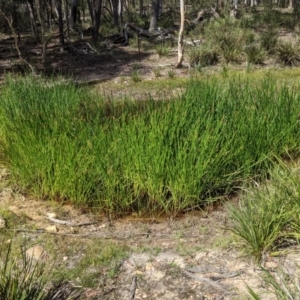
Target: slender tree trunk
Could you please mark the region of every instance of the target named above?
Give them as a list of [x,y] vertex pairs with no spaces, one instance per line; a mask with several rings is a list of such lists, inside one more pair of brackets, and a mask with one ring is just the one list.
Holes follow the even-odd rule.
[[69,24],[70,28],[73,28],[76,23],[77,14],[78,8],[78,0],[73,0],[70,6],[70,13]]
[[234,0],[234,7],[236,11],[238,8],[238,0]]
[[161,16],[163,9],[163,0],[159,0],[158,3],[159,1],[158,15],[159,16]]
[[149,32],[152,32],[156,30],[157,29],[157,25],[159,12],[159,0],[152,0],[151,11],[150,21]]
[[99,32],[101,16],[101,12],[102,0],[94,0],[93,7],[94,20],[93,29],[93,37],[92,37],[94,42],[97,42],[99,38]]
[[45,35],[45,31],[44,16],[42,12],[41,11],[41,5],[40,0],[36,0],[36,10],[38,19],[41,25],[41,31],[42,49],[42,61],[41,61],[43,66],[45,66],[46,58],[46,53],[47,43]]
[[184,0],[180,0],[180,12],[181,18],[180,29],[178,39],[178,61],[176,67],[177,68],[178,68],[182,67],[182,63],[184,58],[183,56],[184,52],[183,45],[183,34],[184,30],[185,14],[184,7],[185,9]]
[[65,5],[64,9],[65,8],[64,10],[66,23],[67,31],[67,37],[71,36],[70,35],[70,30],[69,17],[68,2],[68,0],[65,0],[64,7]]
[[51,3],[52,1],[52,6],[57,18],[59,18],[58,8],[58,4],[57,0],[52,0]]
[[60,40],[60,44],[63,46],[65,44],[64,33],[63,18],[62,5],[62,0],[57,0],[57,7],[59,23],[59,28]]
[[87,0],[89,10],[91,18],[92,25],[93,25],[95,21],[94,20],[93,6],[91,0]]
[[139,0],[140,6],[140,17],[144,16],[143,15],[143,0]]
[[123,19],[123,0],[119,0],[118,11],[119,20],[122,26],[123,22],[124,24]]
[[52,5],[51,0],[49,1],[47,1],[47,6],[46,10],[47,14],[47,22],[49,26],[50,30],[52,27]]
[[27,2],[27,6],[29,11],[31,26],[32,33],[35,38],[39,41],[41,41],[40,40],[36,24],[35,10],[34,9],[33,0],[28,0]]
[[119,21],[118,8],[119,0],[112,0],[112,9],[113,13],[114,25],[117,26],[119,25]]

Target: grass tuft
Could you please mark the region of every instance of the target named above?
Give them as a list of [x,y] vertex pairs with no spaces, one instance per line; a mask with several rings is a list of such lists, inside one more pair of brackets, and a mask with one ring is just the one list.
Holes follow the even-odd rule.
[[300,235],[300,217],[299,219],[300,207],[299,201],[300,193],[300,170],[298,165],[295,167],[288,166],[281,162],[272,169],[269,173],[270,180],[262,184],[256,184],[247,191],[240,203],[238,207],[231,205],[229,207],[230,217],[232,221],[232,225],[231,229],[236,235],[242,243],[244,251],[252,255],[259,260],[269,252],[276,251],[283,245],[299,239]]
[[5,300],[18,300],[23,299],[42,300],[47,298],[47,293],[45,289],[47,281],[49,280],[46,273],[44,264],[38,262],[34,262],[32,258],[28,258],[24,253],[21,260],[17,258],[12,257],[11,246],[11,242],[4,251],[6,252],[4,255],[4,261],[1,262],[0,270],[0,299]]
[[298,66],[300,63],[300,45],[298,42],[294,44],[290,42],[279,42],[276,48],[276,55],[277,59],[282,65],[289,66]]

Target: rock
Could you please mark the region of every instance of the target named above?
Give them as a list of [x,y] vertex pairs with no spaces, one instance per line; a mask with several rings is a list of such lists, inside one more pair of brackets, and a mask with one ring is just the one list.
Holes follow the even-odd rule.
[[48,232],[58,232],[58,228],[54,225],[50,226],[49,226],[44,229]]
[[1,193],[0,194],[1,198],[4,198],[6,200],[10,200],[14,198],[13,193],[11,189],[3,189]]
[[26,251],[26,255],[28,259],[36,260],[36,261],[38,260],[47,258],[48,255],[47,254],[43,247],[39,245],[35,245],[37,246],[32,247],[27,250]]
[[56,218],[57,216],[57,214],[55,213],[48,213],[46,214],[48,218]]
[[267,269],[271,269],[272,270],[277,268],[278,266],[278,264],[274,261],[269,261],[265,263],[265,268]]
[[6,223],[4,218],[1,216],[0,217],[0,228],[5,228],[6,227]]

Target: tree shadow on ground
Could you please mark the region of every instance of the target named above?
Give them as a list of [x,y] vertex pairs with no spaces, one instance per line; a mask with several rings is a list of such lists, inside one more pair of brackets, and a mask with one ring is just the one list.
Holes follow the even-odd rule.
[[[107,45],[104,43],[97,47],[97,53],[89,42],[85,40],[67,44],[63,47],[53,44],[48,45],[46,59],[44,66],[41,63],[42,45],[37,43],[32,42],[28,39],[22,38],[18,45],[24,59],[33,66],[37,73],[53,77],[57,76],[69,78],[73,78],[78,83],[96,83],[110,80],[121,75],[129,76],[132,71],[132,63],[141,63],[152,54],[121,45]],[[5,39],[0,40],[0,77],[3,78],[4,74],[10,73],[17,74],[25,74],[31,70],[25,63],[20,60],[17,50],[14,45],[14,39],[10,37]]]

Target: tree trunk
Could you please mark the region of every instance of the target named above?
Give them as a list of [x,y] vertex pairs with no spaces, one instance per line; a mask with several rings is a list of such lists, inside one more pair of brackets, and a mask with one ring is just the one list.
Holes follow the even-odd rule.
[[65,42],[64,39],[63,17],[62,8],[62,0],[57,0],[57,7],[59,23],[59,27],[60,43],[62,45],[64,45]]
[[41,31],[42,49],[42,61],[41,61],[43,66],[45,66],[46,58],[46,53],[47,43],[45,35],[45,30],[44,17],[42,12],[41,11],[41,5],[40,0],[36,0],[36,9],[37,15],[39,22],[41,25]]
[[184,7],[185,9],[184,0],[180,0],[180,12],[181,18],[180,29],[178,39],[178,61],[176,67],[177,68],[178,68],[182,67],[182,63],[184,58],[183,55],[183,34],[184,30],[185,14]]
[[119,0],[112,0],[112,7],[113,13],[114,25],[117,26],[119,25],[118,10],[118,8]]
[[143,9],[144,11],[143,4],[143,0],[139,0],[140,6],[140,16],[142,19],[143,15]]
[[159,16],[161,16],[163,9],[163,0],[159,0],[158,3],[159,1],[158,15]]
[[118,11],[119,21],[120,19],[121,24],[125,23],[123,21],[123,0],[119,0]]
[[89,10],[91,18],[91,21],[93,25],[94,23],[94,19],[93,6],[91,0],[87,0]]
[[31,26],[32,33],[35,38],[39,41],[40,41],[38,32],[36,24],[35,12],[34,9],[33,0],[28,0],[27,2],[27,6],[29,11]]
[[93,25],[93,37],[92,35],[93,42],[97,42],[99,38],[99,32],[101,16],[101,12],[102,0],[94,0],[93,7],[94,22]]
[[238,0],[234,0],[234,7],[236,11],[238,8]]
[[76,23],[77,12],[78,8],[78,0],[73,0],[71,4],[70,11],[70,15],[69,24],[70,28],[73,28]]
[[66,22],[67,32],[67,37],[70,37],[70,32],[69,17],[68,4],[68,0],[65,0],[64,7],[65,18]]
[[159,0],[152,0],[151,11],[150,21],[149,32],[152,32],[156,30],[157,29],[157,25],[159,12]]

